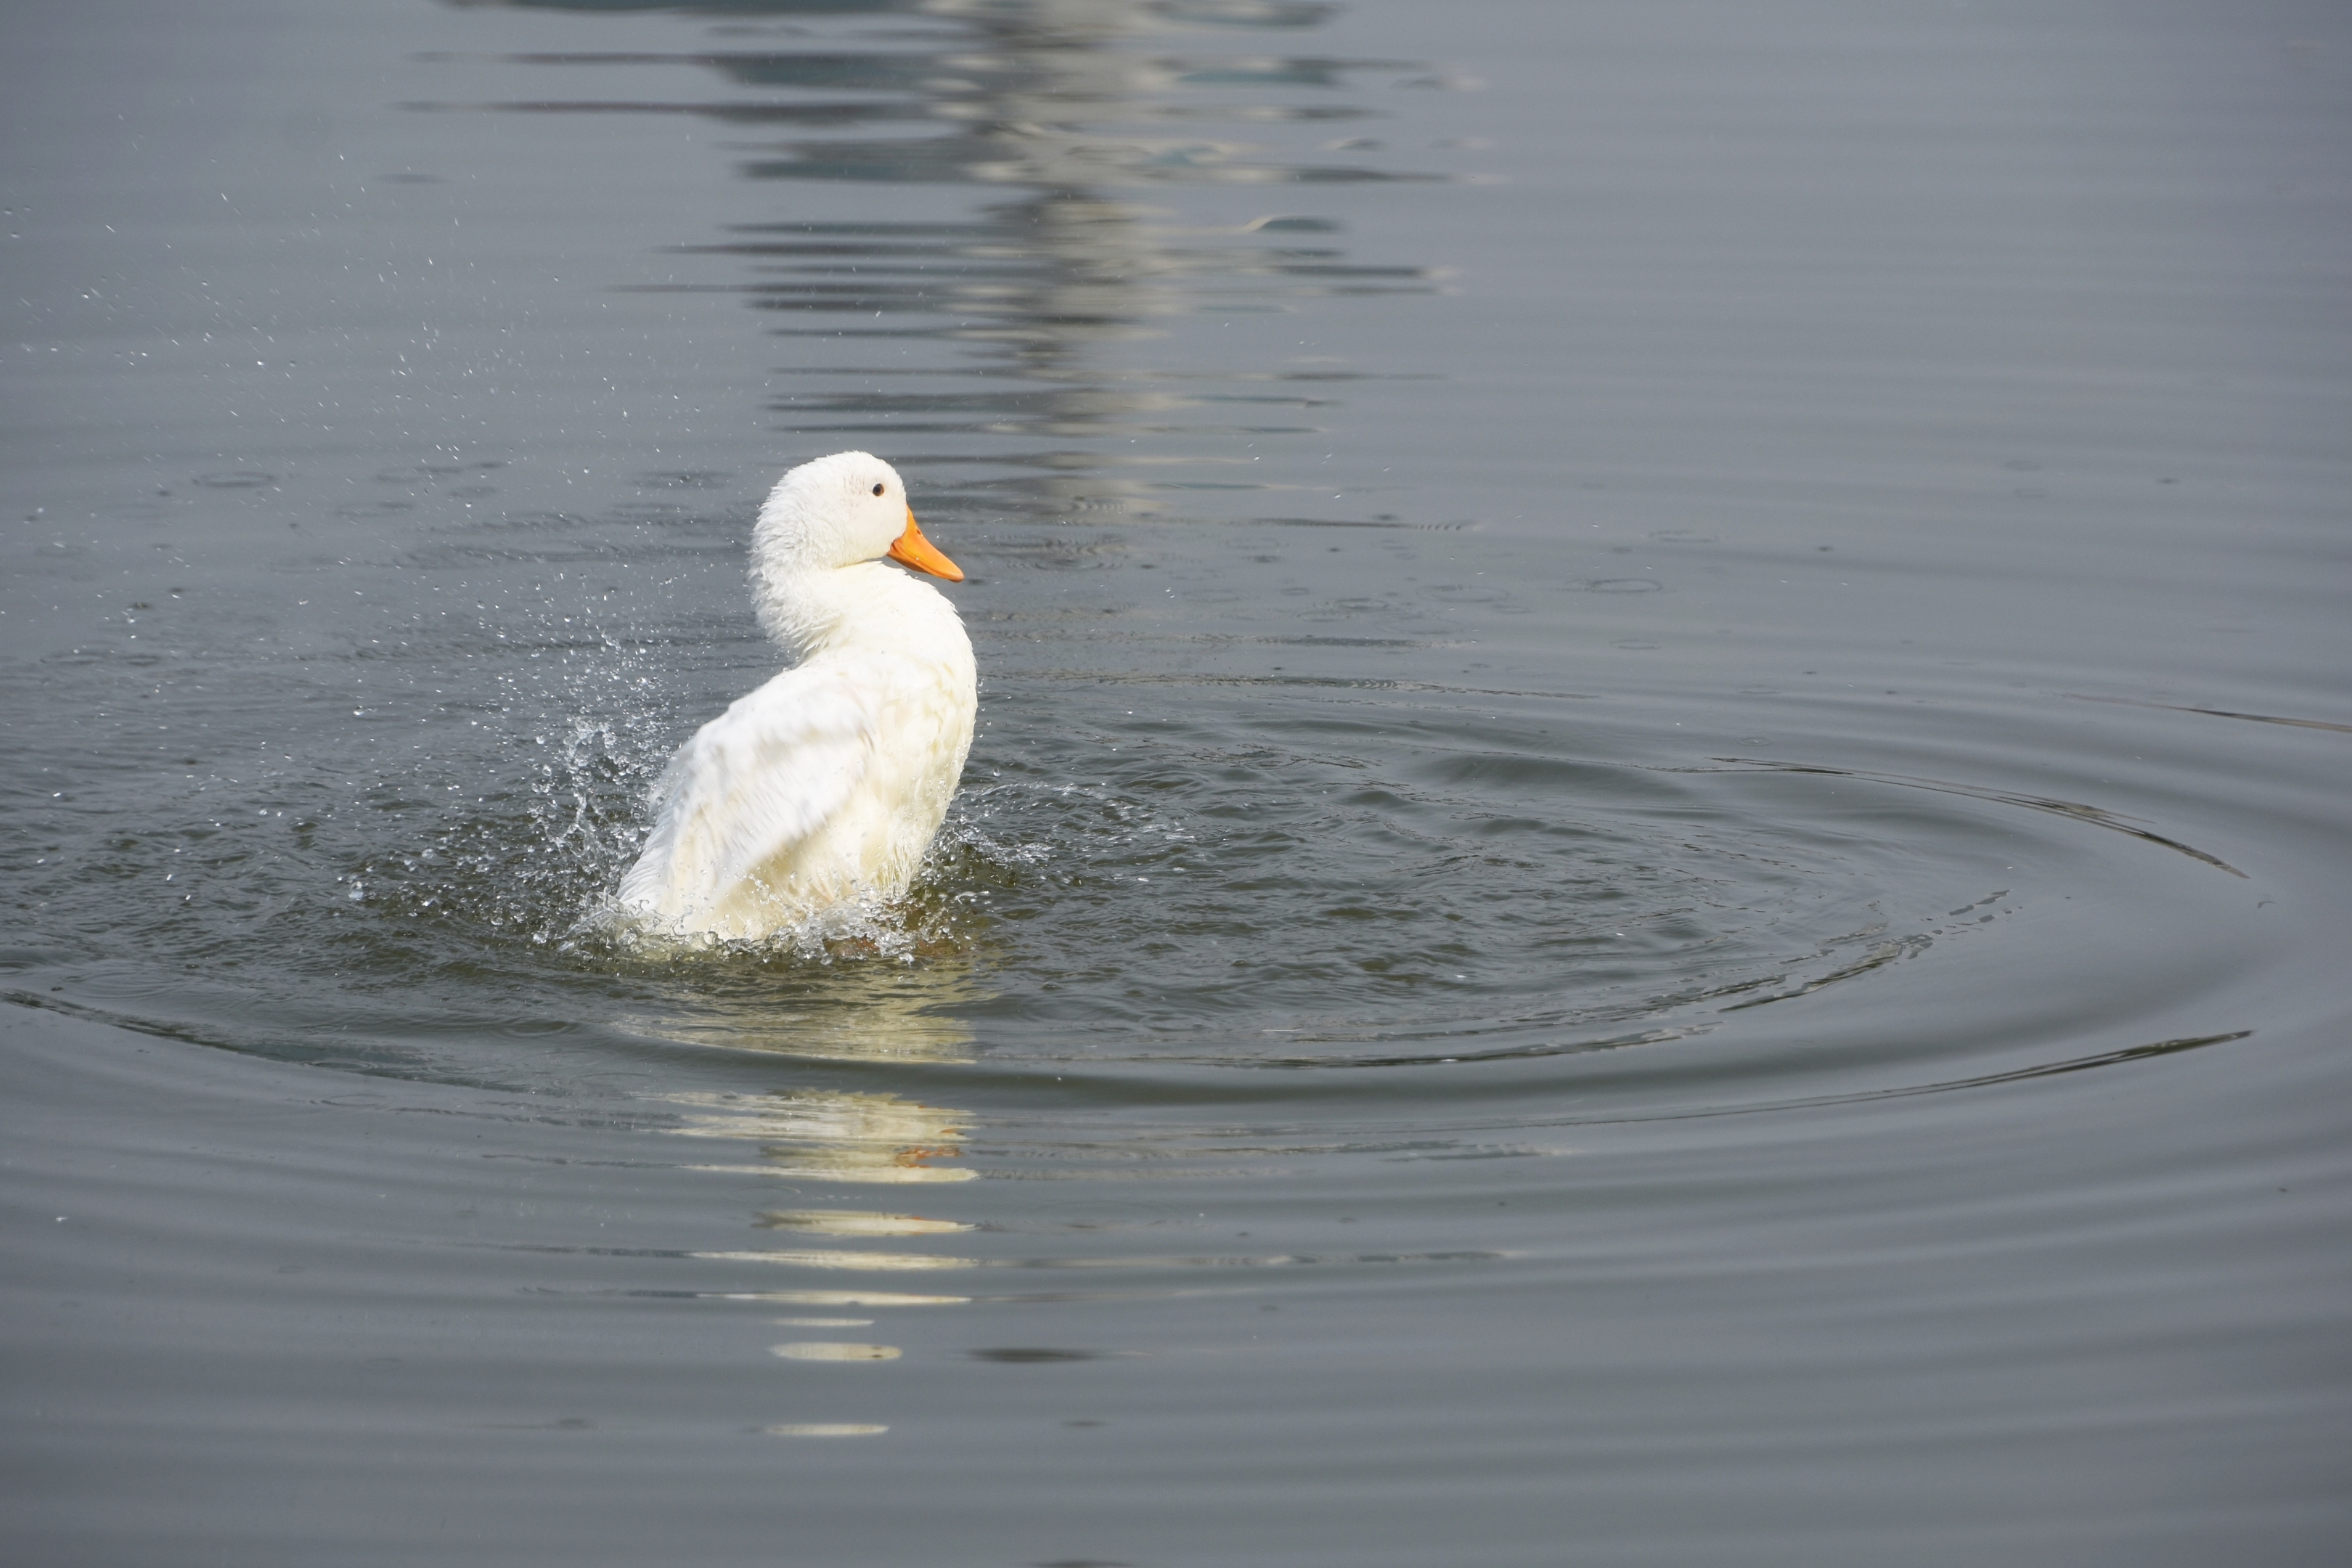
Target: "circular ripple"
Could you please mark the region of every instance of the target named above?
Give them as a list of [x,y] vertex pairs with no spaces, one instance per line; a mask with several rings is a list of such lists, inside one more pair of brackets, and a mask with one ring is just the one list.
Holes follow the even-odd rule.
[[[1748,757],[1674,763],[1668,736],[1571,727],[1555,701],[1467,710],[1459,696],[1339,703],[1321,693],[1171,704],[1163,689],[1151,722],[1091,735],[1057,730],[994,736],[934,886],[990,917],[970,938],[999,973],[1023,977],[1023,1037],[1000,1052],[1284,1067],[1392,1066],[1592,1053],[1708,1036],[1769,1007],[1815,1016],[1833,994],[1904,991],[1899,973],[2012,947],[2005,930],[2139,900],[2177,911],[2184,896],[2234,890],[2214,857],[2081,803],[2039,799],[1959,783]],[[2099,989],[2151,985],[2154,971],[2210,965],[2172,947],[2195,929],[2179,922],[2116,959]]]
[[[1082,712],[1055,679],[998,680],[950,826],[911,897],[765,944],[655,957],[599,932],[593,915],[628,860],[671,726],[660,717],[493,726],[449,711],[354,718],[355,730],[416,721],[422,742],[349,768],[330,758],[251,779],[190,772],[179,799],[58,799],[48,825],[57,852],[25,868],[55,935],[18,970],[62,976],[20,997],[247,1050],[467,1079],[580,1074],[633,1051],[719,1047],[837,1059],[990,1063],[1014,1071],[1141,1073],[1162,1085],[1199,1071],[1417,1068],[1415,1096],[1627,1092],[1660,1106],[1760,1104],[1984,1079],[2168,1038],[2089,1046],[2078,997],[2096,999],[2103,1029],[2125,1029],[2243,968],[2247,953],[2212,940],[2208,904],[2244,887],[2233,868],[2181,837],[2081,801],[2003,791],[1972,780],[1837,767],[1797,755],[1691,757],[1667,721],[1598,725],[1590,706],[1542,696],[1155,679],[1123,700],[1118,677],[1087,677]],[[2036,978],[2054,951],[2074,972]]]

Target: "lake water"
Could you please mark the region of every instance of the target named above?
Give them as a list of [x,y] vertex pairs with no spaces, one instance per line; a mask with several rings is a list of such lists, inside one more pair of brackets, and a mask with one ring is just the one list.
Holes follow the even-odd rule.
[[[2328,5],[1324,5],[1307,0],[710,0],[703,5],[118,4],[16,13],[5,28],[0,658],[6,1531],[26,1563],[1208,1565],[2336,1563],[2352,1535],[2352,16]],[[792,462],[848,447],[889,458],[948,553],[982,668],[981,727],[950,823],[910,899],[758,948],[662,957],[596,932],[667,750],[778,665],[751,619],[742,551],[758,499]]]

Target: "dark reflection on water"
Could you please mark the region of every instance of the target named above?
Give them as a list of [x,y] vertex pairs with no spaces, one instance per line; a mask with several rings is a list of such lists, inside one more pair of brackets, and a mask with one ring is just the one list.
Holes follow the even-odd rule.
[[[518,4],[112,24],[61,13],[23,28],[1,165],[17,273],[0,596],[7,1292],[6,1503],[30,1552],[60,1561],[1390,1563],[2325,1561],[2346,1531],[2344,897],[2340,395],[2342,327],[2330,15],[2059,16],[2022,7],[1356,7],[1259,0]],[[682,962],[598,926],[667,750],[774,666],[744,604],[741,548],[756,499],[786,461],[855,444],[906,467],[981,652],[983,723],[950,830],[906,900]]]
[[[928,23],[891,50],[755,47],[675,54],[527,54],[511,59],[577,74],[604,67],[653,67],[716,73],[731,89],[778,95],[704,102],[549,100],[417,107],[536,113],[677,113],[735,127],[801,127],[792,140],[730,143],[739,172],[751,179],[961,186],[1006,192],[958,222],[808,219],[732,226],[729,240],[677,246],[677,254],[741,258],[748,280],[734,284],[638,284],[650,291],[740,290],[755,308],[789,317],[777,334],[829,348],[826,362],[780,366],[786,395],[769,405],[794,441],[891,445],[901,466],[946,470],[946,505],[1148,517],[1189,510],[1202,490],[1256,491],[1237,445],[1251,437],[1312,435],[1345,384],[1380,373],[1217,364],[1190,368],[1140,365],[1133,356],[1176,316],[1212,314],[1244,321],[1307,299],[1425,293],[1439,286],[1433,267],[1351,259],[1339,218],[1309,211],[1261,213],[1237,224],[1187,224],[1145,203],[1156,186],[1318,186],[1441,177],[1391,164],[1373,137],[1330,137],[1327,127],[1378,114],[1350,94],[1367,78],[1445,85],[1425,63],[1306,55],[1156,51],[1171,37],[1309,34],[1335,13],[1326,5],[1138,5],[1126,0],[1033,5],[784,5],[777,12],[804,17],[919,11]],[[1320,142],[1313,150],[1265,145],[1266,135],[1305,127]],[[880,342],[895,351],[888,365],[839,363]],[[880,139],[853,133],[883,125],[905,128]],[[1149,438],[1148,452],[1110,450]]]

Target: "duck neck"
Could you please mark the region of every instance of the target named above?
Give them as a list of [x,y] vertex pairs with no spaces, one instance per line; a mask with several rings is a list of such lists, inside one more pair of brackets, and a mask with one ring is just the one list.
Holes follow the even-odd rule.
[[890,625],[890,617],[873,613],[899,586],[895,571],[877,561],[835,568],[763,567],[755,574],[754,598],[761,624],[796,665],[823,651],[856,641],[865,629]]

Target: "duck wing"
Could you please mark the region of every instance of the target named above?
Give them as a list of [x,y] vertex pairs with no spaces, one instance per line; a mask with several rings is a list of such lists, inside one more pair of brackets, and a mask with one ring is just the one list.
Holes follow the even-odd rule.
[[618,889],[621,901],[672,918],[709,907],[764,864],[817,831],[846,803],[871,769],[878,733],[870,695],[838,672],[803,668],[782,673],[706,724],[675,753],[656,786],[661,804],[643,851]]

